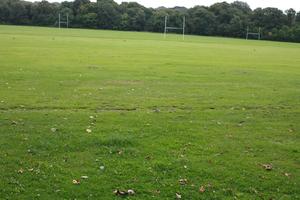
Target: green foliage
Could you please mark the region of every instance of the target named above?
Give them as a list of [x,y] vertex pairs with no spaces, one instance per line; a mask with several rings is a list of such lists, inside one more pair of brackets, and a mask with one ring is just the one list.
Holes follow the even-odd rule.
[[300,14],[293,9],[289,9],[284,12],[276,8],[258,8],[252,11],[247,3],[240,1],[236,1],[232,3],[223,2],[214,4],[209,7],[197,6],[189,9],[182,7],[166,8],[162,7],[155,9],[147,8],[135,2],[117,4],[114,0],[97,0],[96,2],[88,0],[76,0],[72,2],[52,3],[45,1],[37,2],[33,3],[20,0],[2,0],[0,3],[0,23],[5,24],[31,25],[50,26],[57,26],[57,17],[58,13],[64,14],[68,13],[70,18],[70,27],[109,29],[117,30],[138,31],[162,32],[164,28],[164,16],[169,15],[169,26],[182,27],[182,17],[186,16],[187,21],[186,28],[186,33],[189,34],[219,36],[235,37],[244,38],[248,26],[253,31],[262,28],[262,39],[299,42],[298,36],[292,36],[298,32],[295,30],[300,23]]
[[190,9],[189,11],[188,22],[187,20],[188,25],[187,27],[189,31],[193,34],[200,35],[213,35],[215,29],[216,23],[216,17],[213,13],[208,11],[205,7],[197,6],[195,7]]
[[118,25],[119,27],[120,18],[120,14],[118,11],[118,4],[116,3],[112,0],[97,0],[96,6],[97,22],[97,26],[98,28],[107,29],[117,29]]

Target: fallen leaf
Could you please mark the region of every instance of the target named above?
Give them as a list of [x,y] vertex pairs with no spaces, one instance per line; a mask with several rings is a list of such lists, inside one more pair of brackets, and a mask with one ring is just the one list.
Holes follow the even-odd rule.
[[201,193],[204,193],[205,191],[205,187],[203,186],[202,185],[199,189],[200,194]]
[[135,191],[131,189],[127,190],[128,191],[122,190],[116,189],[116,191],[115,189],[113,193],[118,196],[133,195],[135,194]]
[[287,177],[290,177],[292,175],[289,173],[285,173],[283,174]]
[[88,176],[81,176],[82,179],[88,179]]
[[239,126],[244,126],[242,125],[246,122],[244,121],[240,121],[238,125]]
[[130,195],[134,195],[135,194],[134,190],[130,189],[126,192]]
[[160,111],[160,109],[156,108],[155,107],[154,112],[159,113]]
[[160,190],[155,190],[154,193],[159,194],[160,194]]
[[150,160],[152,159],[152,156],[146,156],[145,159]]
[[124,151],[120,150],[118,152],[119,155],[123,154],[123,152]]
[[98,167],[101,169],[99,170],[104,170],[106,168],[103,166]]
[[75,185],[79,185],[80,184],[80,180],[77,180],[75,179],[71,182]]
[[181,185],[186,185],[188,182],[188,180],[186,179],[180,179],[179,182]]
[[86,129],[87,134],[88,133],[91,133],[93,131],[90,129]]
[[18,171],[19,174],[23,174],[24,171],[21,167]]
[[262,165],[265,170],[270,171],[274,168],[273,167],[272,164],[264,164]]
[[122,191],[117,189],[118,190],[114,190],[113,194],[114,192],[115,195],[122,196],[126,195],[126,192]]
[[57,128],[51,128],[51,130],[53,133],[57,131]]
[[178,193],[176,193],[176,197],[177,199],[181,199],[182,197],[182,195]]

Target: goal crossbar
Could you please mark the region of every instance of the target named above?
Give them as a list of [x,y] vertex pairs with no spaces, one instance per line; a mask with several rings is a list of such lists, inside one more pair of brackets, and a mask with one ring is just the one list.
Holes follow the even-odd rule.
[[69,15],[67,12],[66,17],[66,21],[62,21],[61,19],[61,15],[59,12],[59,16],[57,17],[59,17],[58,22],[59,30],[61,28],[61,24],[65,24],[68,29],[69,27]]
[[184,28],[172,27],[165,27],[168,29],[181,30]]
[[258,38],[259,41],[261,38],[261,28],[259,28],[258,32],[249,32],[249,27],[247,27],[246,40],[248,40],[249,36],[252,35],[259,37]]
[[186,21],[185,23],[186,19],[184,15],[183,20],[182,27],[176,27],[168,26],[168,16],[165,16],[165,21],[164,34],[164,38],[166,38],[168,30],[182,30],[182,36],[184,41],[185,37],[185,25]]

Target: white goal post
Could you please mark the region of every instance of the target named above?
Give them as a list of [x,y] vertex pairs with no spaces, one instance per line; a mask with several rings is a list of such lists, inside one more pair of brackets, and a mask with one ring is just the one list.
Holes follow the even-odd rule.
[[246,40],[248,40],[250,35],[255,36],[259,37],[258,38],[259,41],[261,38],[261,29],[259,26],[258,32],[249,32],[249,27],[247,27]]
[[58,22],[58,26],[60,30],[62,24],[65,24],[67,29],[68,27],[69,29],[69,15],[67,12],[66,17],[66,21],[62,21],[61,18],[61,14],[59,13],[58,19],[59,17]]
[[165,21],[164,34],[164,38],[166,38],[168,31],[169,30],[182,30],[182,35],[184,41],[185,38],[185,30],[186,20],[185,16],[183,16],[183,20],[182,27],[174,27],[168,26],[168,16],[165,16]]

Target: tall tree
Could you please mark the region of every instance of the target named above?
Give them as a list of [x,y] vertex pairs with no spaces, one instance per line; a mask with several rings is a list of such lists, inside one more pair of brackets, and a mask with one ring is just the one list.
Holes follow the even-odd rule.
[[291,8],[285,11],[285,12],[287,16],[288,25],[290,26],[294,25],[294,24],[296,20],[296,11],[293,9]]
[[188,14],[187,28],[191,34],[210,35],[211,35],[214,33],[216,21],[216,16],[206,8],[201,6],[196,6],[196,7],[189,9]]
[[33,4],[32,11],[32,15],[33,15],[32,19],[32,23],[36,25],[47,25],[54,26],[57,21],[58,11],[59,7],[55,4],[52,4],[47,1],[42,1],[40,2],[36,2]]
[[98,0],[96,4],[97,24],[98,28],[107,29],[116,29],[119,27],[120,17],[120,13],[118,9],[118,4],[116,3],[112,0]]
[[8,1],[6,0],[2,0],[4,1],[0,1],[0,24],[1,22],[4,23],[9,23],[9,8],[10,10],[8,3]]
[[263,39],[289,41],[300,41],[299,35],[300,25],[300,12],[296,13],[295,9],[289,9],[284,12],[276,8],[258,8],[252,11],[247,3],[240,1],[235,1],[232,3],[223,2],[214,4],[210,7],[198,6],[188,9],[184,7],[180,7],[168,8],[162,7],[155,9],[151,8],[147,8],[137,3],[123,3],[119,5],[113,0],[96,0],[98,1],[83,0],[65,1],[61,3],[50,3],[45,0],[38,2],[31,2],[24,0],[0,0],[0,24],[7,24],[35,25],[46,26],[52,26],[57,25],[59,12],[64,19],[68,13],[71,27],[89,28],[112,29],[138,31],[145,31],[164,32],[164,18],[168,15],[168,26],[182,27],[182,17],[186,15],[186,33],[191,34],[212,35],[234,37],[244,37],[247,25],[255,32],[260,26],[263,31]]
[[121,20],[121,28],[125,30],[132,30],[141,31],[145,30],[146,22],[146,17],[145,8],[139,4],[137,3],[122,3],[120,6],[122,15]]

